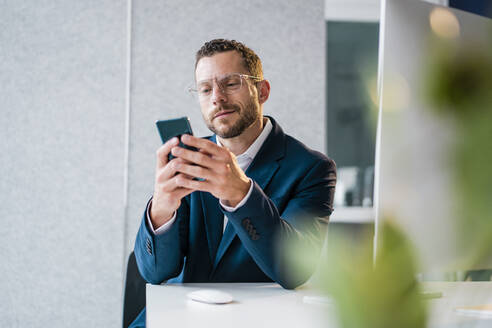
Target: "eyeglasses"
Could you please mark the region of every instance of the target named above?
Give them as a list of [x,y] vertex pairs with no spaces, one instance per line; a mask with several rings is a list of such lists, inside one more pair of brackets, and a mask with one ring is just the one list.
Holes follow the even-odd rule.
[[213,90],[214,80],[216,81],[217,85],[222,92],[229,95],[238,92],[242,87],[244,83],[244,80],[249,79],[253,80],[257,82],[263,81],[260,77],[252,76],[244,74],[236,73],[233,73],[220,76],[213,79],[209,79],[198,81],[195,88],[189,88],[188,91],[193,94],[197,94],[199,99],[205,99],[209,98],[212,94]]

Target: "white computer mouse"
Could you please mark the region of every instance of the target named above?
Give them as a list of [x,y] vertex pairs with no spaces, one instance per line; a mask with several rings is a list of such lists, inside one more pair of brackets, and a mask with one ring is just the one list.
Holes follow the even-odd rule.
[[222,291],[214,289],[200,289],[189,293],[187,295],[188,298],[194,301],[205,303],[214,304],[224,304],[229,303],[233,301],[233,297],[229,293]]

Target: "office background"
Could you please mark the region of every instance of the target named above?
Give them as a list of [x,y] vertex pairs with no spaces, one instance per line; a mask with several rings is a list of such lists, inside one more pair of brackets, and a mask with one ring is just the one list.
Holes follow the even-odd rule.
[[160,144],[154,125],[154,120],[189,115],[196,135],[207,135],[196,101],[186,94],[186,89],[193,81],[194,54],[204,41],[217,37],[237,38],[256,50],[263,60],[265,75],[272,83],[271,97],[265,106],[265,114],[274,116],[287,131],[317,150],[326,151],[325,81],[326,77],[326,20],[362,20],[377,20],[377,1],[362,0],[352,1],[362,16],[347,14],[352,9],[342,0],[236,1],[170,1],[103,0],[99,1],[27,1],[3,0],[0,15],[0,79],[2,104],[0,124],[0,166],[3,172],[0,181],[0,235],[0,258],[2,265],[0,284],[0,321],[4,327],[85,327],[89,326],[116,327],[121,325],[124,272],[145,203],[152,193],[155,151]]
[[197,136],[209,134],[202,122],[197,102],[186,94],[186,89],[193,81],[194,53],[207,40],[218,37],[235,38],[244,42],[257,52],[263,60],[265,75],[272,83],[271,96],[264,113],[274,116],[285,130],[319,150],[324,150],[324,1],[247,1],[125,1],[121,0],[85,1],[23,1],[5,0],[0,11],[0,79],[2,104],[0,124],[0,144],[2,176],[0,183],[1,206],[0,255],[2,265],[0,284],[0,322],[3,327],[117,327],[121,325],[124,270],[144,207],[153,190],[154,154],[160,143],[154,124],[155,120],[188,115]]

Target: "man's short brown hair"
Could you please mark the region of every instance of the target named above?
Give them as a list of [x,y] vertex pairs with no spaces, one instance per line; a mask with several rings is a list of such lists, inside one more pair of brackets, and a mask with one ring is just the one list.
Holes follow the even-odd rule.
[[219,39],[215,39],[205,43],[198,51],[196,54],[195,70],[200,59],[204,57],[210,57],[218,53],[230,51],[236,51],[242,56],[245,68],[247,69],[250,75],[258,77],[263,79],[263,74],[261,61],[255,52],[242,43],[235,40]]

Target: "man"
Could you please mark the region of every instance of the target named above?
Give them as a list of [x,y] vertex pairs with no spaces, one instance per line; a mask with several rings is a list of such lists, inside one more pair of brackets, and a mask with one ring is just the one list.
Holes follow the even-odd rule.
[[[285,288],[294,288],[305,282],[313,271],[300,273],[288,269],[286,262],[290,254],[286,251],[285,242],[299,242],[319,252],[328,218],[331,213],[336,179],[335,163],[322,154],[309,149],[300,142],[285,134],[272,117],[263,117],[263,106],[270,94],[270,83],[263,78],[261,61],[253,51],[241,43],[233,40],[216,39],[204,44],[197,53],[195,67],[196,91],[204,120],[215,136],[205,139],[184,135],[180,140],[186,145],[196,147],[200,151],[193,151],[178,147],[179,141],[175,138],[165,143],[157,152],[154,194],[146,209],[136,240],[135,254],[140,273],[146,281],[156,284],[165,282],[276,282]],[[136,321],[144,322],[143,312]],[[169,152],[176,157],[168,161]]]

